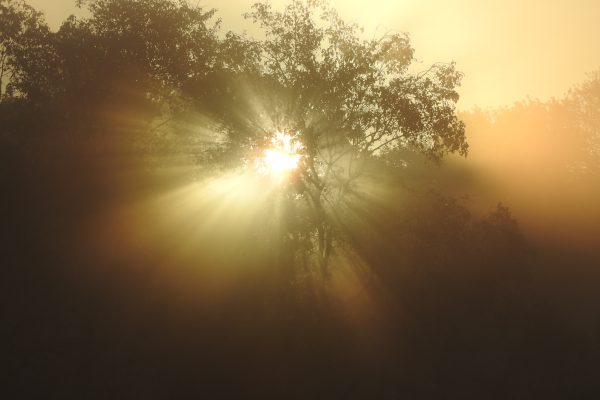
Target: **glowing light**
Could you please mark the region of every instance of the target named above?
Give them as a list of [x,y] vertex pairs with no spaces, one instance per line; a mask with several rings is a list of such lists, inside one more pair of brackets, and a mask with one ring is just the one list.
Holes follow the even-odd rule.
[[303,147],[299,141],[289,134],[278,131],[271,141],[271,147],[264,151],[262,157],[257,160],[257,170],[261,173],[267,175],[271,175],[278,178],[283,178],[298,167],[302,157],[300,153]]

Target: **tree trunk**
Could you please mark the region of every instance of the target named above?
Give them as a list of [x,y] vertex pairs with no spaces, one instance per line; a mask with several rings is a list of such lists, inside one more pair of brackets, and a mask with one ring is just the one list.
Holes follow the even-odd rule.
[[332,243],[331,232],[326,220],[323,224],[321,231],[321,238],[319,242],[320,246],[319,250],[320,264],[321,271],[324,277],[329,277],[329,263],[332,247]]
[[322,193],[320,190],[317,195],[313,196],[313,202],[317,226],[318,260],[319,266],[324,277],[329,276],[329,262],[332,249],[332,239],[331,230],[322,202]]

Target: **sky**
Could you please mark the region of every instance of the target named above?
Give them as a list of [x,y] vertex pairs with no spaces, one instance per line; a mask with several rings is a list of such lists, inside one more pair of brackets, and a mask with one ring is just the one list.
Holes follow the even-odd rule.
[[[571,87],[583,81],[588,73],[600,68],[600,23],[600,3],[596,0],[514,0],[492,1],[467,0],[347,0],[331,0],[330,2],[344,18],[364,26],[366,35],[371,37],[390,31],[409,32],[418,59],[425,69],[430,63],[455,61],[459,70],[465,74],[461,91],[460,109],[468,110],[476,106],[484,108],[508,105],[528,97],[546,100],[552,97],[561,97]],[[200,4],[207,8],[217,8],[226,29],[239,30],[247,27],[240,14],[249,10],[255,0],[201,0]],[[75,0],[27,0],[31,5],[45,12],[50,25],[57,27],[62,19],[76,11]],[[285,0],[272,0],[273,5],[285,4]]]

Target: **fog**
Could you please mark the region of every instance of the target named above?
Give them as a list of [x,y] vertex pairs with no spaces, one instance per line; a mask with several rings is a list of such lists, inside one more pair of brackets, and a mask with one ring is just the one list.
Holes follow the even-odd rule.
[[249,1],[199,2],[219,9],[213,15],[185,2],[156,0],[88,0],[80,11],[69,2],[0,0],[0,218],[0,301],[6,320],[9,389],[25,398],[448,398],[586,398],[598,391],[600,250],[600,80],[595,1],[508,2],[491,5],[473,1],[372,1],[331,1],[340,13],[307,0],[258,5],[246,21],[239,16],[251,10]]
[[457,161],[457,166],[472,172],[473,186],[464,189],[472,195],[471,204],[480,209],[495,199],[511,207],[524,228],[533,239],[547,244],[571,246],[582,251],[597,251],[597,238],[600,231],[600,208],[597,203],[600,196],[600,173],[598,112],[600,101],[598,73],[589,76],[588,80],[573,88],[568,95],[544,102],[537,100],[526,100],[499,109],[479,110],[464,114],[470,145],[470,153],[466,160]]

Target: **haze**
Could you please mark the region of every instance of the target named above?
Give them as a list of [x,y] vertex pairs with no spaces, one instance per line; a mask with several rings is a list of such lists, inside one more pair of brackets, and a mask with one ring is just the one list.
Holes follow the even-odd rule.
[[[6,320],[7,393],[20,393],[23,398],[155,399],[172,398],[390,399],[453,398],[507,399],[598,398],[597,364],[600,359],[600,49],[600,0],[507,0],[499,3],[470,0],[328,0],[341,19],[313,0],[263,0],[253,10],[251,0],[85,0],[87,11],[75,8],[75,0],[0,0],[0,271],[0,300]],[[29,5],[44,11],[48,25]],[[212,20],[206,18],[209,9],[218,9]]]

